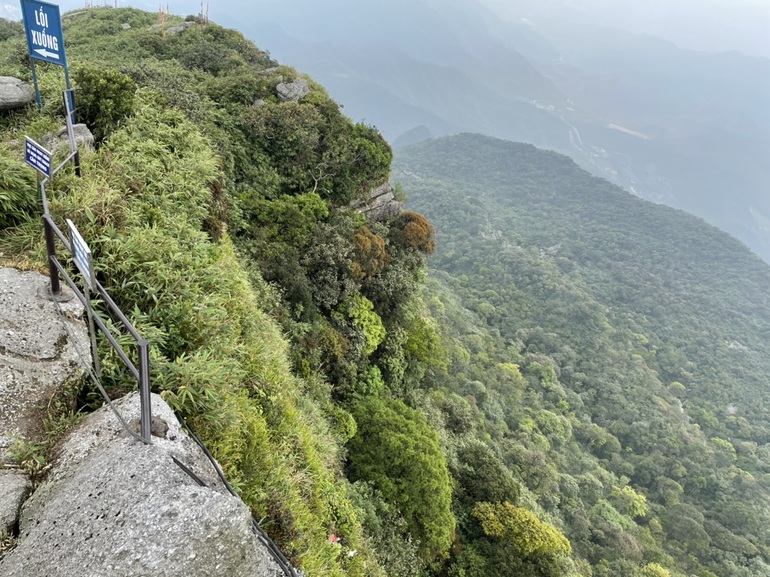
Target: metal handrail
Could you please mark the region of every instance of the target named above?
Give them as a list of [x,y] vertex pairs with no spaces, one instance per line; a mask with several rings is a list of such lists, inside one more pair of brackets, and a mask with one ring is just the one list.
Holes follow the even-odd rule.
[[149,343],[146,339],[142,338],[101,284],[97,280],[96,287],[110,311],[121,321],[127,332],[135,339],[138,350],[138,368],[131,360],[103,320],[96,314],[88,298],[80,290],[57,258],[53,237],[57,237],[71,255],[71,246],[62,232],[54,222],[50,214],[46,212],[43,216],[48,252],[49,271],[51,276],[51,291],[54,299],[61,293],[60,274],[83,305],[90,310],[95,324],[105,336],[112,347],[139,385],[141,413],[140,418],[140,436],[145,443],[151,443],[151,405],[149,367]]
[[[101,284],[95,278],[93,284],[110,311],[123,325],[136,342],[138,350],[138,366],[129,358],[107,326],[96,314],[90,302],[88,283],[86,285],[85,294],[80,291],[65,269],[56,257],[56,236],[59,239],[69,254],[73,253],[71,244],[54,222],[49,211],[45,190],[46,183],[70,160],[74,161],[76,176],[81,177],[80,170],[79,152],[75,143],[73,126],[75,108],[74,99],[74,90],[68,89],[62,92],[66,114],[67,133],[70,146],[70,153],[62,163],[51,171],[50,175],[39,182],[39,186],[43,208],[43,220],[52,297],[56,299],[61,293],[60,274],[87,310],[91,324],[92,340],[96,329],[93,324],[101,331],[134,378],[138,381],[141,407],[140,430],[141,439],[146,443],[151,443],[151,407],[149,365],[149,343],[136,330]],[[98,353],[94,339],[94,361],[98,371]]]

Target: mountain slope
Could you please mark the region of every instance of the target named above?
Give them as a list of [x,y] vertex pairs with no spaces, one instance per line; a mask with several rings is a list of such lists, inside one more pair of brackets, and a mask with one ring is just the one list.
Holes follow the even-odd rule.
[[[763,528],[770,519],[769,407],[764,394],[770,369],[770,300],[765,290],[770,282],[770,268],[737,241],[700,220],[672,209],[647,203],[583,171],[564,156],[472,134],[424,142],[398,152],[393,168],[413,206],[436,223],[438,249],[431,261],[434,297],[444,304],[433,311],[455,329],[448,337],[470,352],[470,360],[454,368],[448,386],[460,394],[473,394],[489,423],[498,422],[498,449],[503,455],[509,443],[528,445],[530,454],[510,454],[509,466],[523,470],[527,485],[545,509],[562,519],[575,550],[594,564],[594,574],[623,574],[625,563],[661,562],[660,551],[672,556],[664,564],[688,574],[767,575],[769,533]],[[592,477],[603,478],[601,496],[616,495],[625,480],[650,503],[650,510],[628,521],[602,527],[600,499],[587,493],[587,471]],[[515,395],[500,393],[494,366],[517,362],[529,383]],[[568,419],[573,432],[554,440],[554,424],[528,421],[539,408]],[[556,469],[553,489],[526,464],[533,452]],[[458,306],[476,316],[481,326],[474,337],[453,319]],[[577,483],[579,498],[563,498],[568,478]],[[537,449],[532,426],[551,442]],[[471,344],[479,337],[485,343],[480,351]],[[471,386],[474,372],[481,383]]]
[[[447,553],[452,538],[451,483],[434,427],[390,390],[415,381],[426,364],[406,350],[412,326],[423,308],[417,293],[424,263],[420,236],[406,236],[403,228],[426,220],[415,213],[372,224],[349,204],[368,201],[371,190],[387,190],[391,149],[375,128],[348,120],[321,86],[287,66],[281,66],[238,33],[202,19],[183,19],[127,9],[92,8],[64,15],[63,24],[79,119],[96,133],[95,149],[81,149],[82,179],[67,165],[46,186],[48,206],[60,228],[71,218],[92,250],[97,277],[150,346],[150,383],[208,445],[230,482],[292,562],[311,577],[410,575]],[[62,68],[38,64],[43,110],[32,105],[0,113],[3,216],[0,222],[0,258],[10,266],[45,269],[46,256],[33,170],[23,160],[24,135],[43,143],[62,126]],[[347,461],[364,462],[368,450],[383,450],[377,442],[346,446],[357,434],[355,412],[360,405],[380,409],[379,434],[382,443],[411,443],[401,470],[432,490],[418,500],[407,490],[394,491],[391,472],[365,466],[347,471]],[[0,65],[5,72],[32,81],[22,28],[0,20]],[[100,335],[101,382],[114,399],[135,387],[136,381]],[[94,382],[77,391],[83,413],[101,403]],[[72,263],[59,245],[59,256],[77,280]],[[295,88],[297,96],[286,98],[285,88]]]

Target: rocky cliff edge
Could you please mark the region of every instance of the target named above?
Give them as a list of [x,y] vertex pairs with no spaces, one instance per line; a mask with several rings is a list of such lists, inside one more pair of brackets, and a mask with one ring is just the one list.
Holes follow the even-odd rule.
[[[156,435],[148,446],[127,433],[110,407],[104,407],[83,420],[59,446],[46,479],[23,505],[20,517],[9,524],[18,528],[17,544],[0,561],[0,575],[11,577],[215,577],[281,577],[283,573],[254,534],[251,513],[243,501],[229,494],[201,448],[188,436],[171,410],[158,395],[151,396]],[[23,273],[10,269],[0,269],[0,392],[3,396],[0,424],[0,439],[34,439],[40,430],[41,405],[51,393],[47,386],[82,377],[89,343],[79,304],[65,304],[59,312],[46,295],[47,279],[37,273]],[[5,495],[0,482],[0,501],[11,500],[16,511],[31,487],[19,471],[0,470],[2,474],[17,480],[20,490],[12,498]],[[128,423],[136,420],[140,413],[138,393],[112,403]]]

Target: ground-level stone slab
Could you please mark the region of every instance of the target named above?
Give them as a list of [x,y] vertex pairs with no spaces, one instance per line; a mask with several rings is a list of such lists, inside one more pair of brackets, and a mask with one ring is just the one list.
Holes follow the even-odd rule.
[[[158,396],[152,395],[153,415],[167,424],[163,438],[153,437],[153,444],[147,446],[126,433],[110,410],[105,407],[92,415],[65,441],[46,481],[24,505],[17,546],[0,561],[0,575],[14,577],[283,577],[282,573],[253,534],[251,512],[243,502],[227,492],[204,454],[182,429],[170,408]],[[134,394],[114,404],[127,422],[139,413],[138,394]],[[172,457],[183,463],[203,482],[203,487],[175,463]]]
[[6,451],[16,437],[34,441],[41,436],[42,415],[49,399],[65,385],[80,378],[91,362],[90,347],[86,324],[83,319],[83,306],[72,294],[67,301],[56,304],[48,296],[49,278],[33,271],[21,271],[9,268],[0,268],[0,452],[4,461],[7,457]]

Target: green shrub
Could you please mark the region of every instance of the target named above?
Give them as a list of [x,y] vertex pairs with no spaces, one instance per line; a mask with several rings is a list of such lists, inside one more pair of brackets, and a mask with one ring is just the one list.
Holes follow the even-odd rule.
[[84,122],[89,126],[97,142],[101,142],[133,111],[134,97],[137,87],[134,81],[129,77],[117,71],[104,68],[91,64],[77,66],[73,75],[74,84],[76,88],[75,97],[78,120]]
[[37,204],[37,189],[31,170],[15,158],[11,150],[0,146],[0,229],[12,226],[25,218]]

